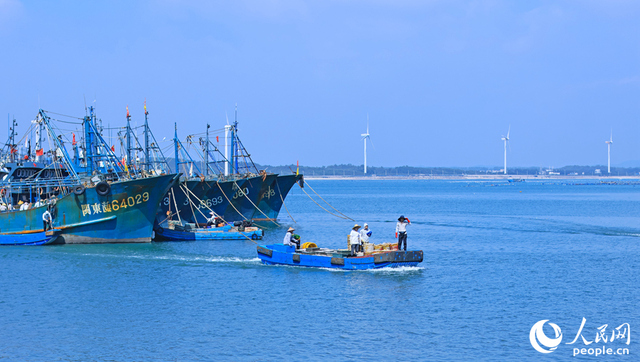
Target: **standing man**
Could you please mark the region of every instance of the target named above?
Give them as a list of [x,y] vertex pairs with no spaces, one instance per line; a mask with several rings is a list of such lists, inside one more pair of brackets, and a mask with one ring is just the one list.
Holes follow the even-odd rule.
[[352,255],[356,255],[360,248],[361,242],[360,233],[359,231],[360,227],[357,223],[352,229],[349,236],[349,240],[351,248],[351,253]]
[[43,228],[45,232],[49,229],[53,228],[51,227],[52,217],[48,209],[46,209],[42,216],[43,222]]
[[399,249],[400,251],[404,241],[404,251],[406,251],[407,247],[407,238],[406,227],[410,224],[410,220],[401,215],[398,219],[398,221],[396,225],[396,236],[398,239],[398,251]]
[[290,227],[285,235],[283,242],[284,245],[293,246],[297,248],[301,247],[300,246],[300,241],[294,238],[294,234],[292,233],[296,230],[292,227]]

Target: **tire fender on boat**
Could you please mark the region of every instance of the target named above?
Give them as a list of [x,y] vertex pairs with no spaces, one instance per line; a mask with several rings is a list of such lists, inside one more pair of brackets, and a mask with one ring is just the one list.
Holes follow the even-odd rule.
[[73,187],[73,193],[78,196],[83,194],[85,192],[85,188],[84,185],[80,184]]
[[102,181],[97,184],[96,185],[96,190],[97,194],[101,196],[105,196],[110,193],[111,189],[111,188],[108,182],[104,181]]

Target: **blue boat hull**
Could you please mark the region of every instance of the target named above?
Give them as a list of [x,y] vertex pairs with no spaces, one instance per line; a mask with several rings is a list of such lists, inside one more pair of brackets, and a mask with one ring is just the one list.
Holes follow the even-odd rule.
[[279,175],[269,183],[265,183],[262,189],[258,204],[257,205],[259,209],[254,211],[252,219],[255,222],[265,226],[272,221],[277,220],[280,211],[284,203],[284,200],[295,183],[300,181],[303,176],[301,175]]
[[[52,209],[53,228],[60,231],[60,236],[57,241],[63,243],[117,243],[150,242],[152,237],[153,225],[161,198],[177,179],[178,175],[166,175],[154,177],[111,183],[109,192],[105,195],[99,195],[94,187],[87,188],[79,195],[72,193],[66,195],[57,201]],[[0,213],[0,234],[14,234],[43,231],[42,216],[47,207],[42,206],[26,210]]]
[[245,240],[249,239],[254,240],[259,240],[263,238],[263,231],[259,229],[250,231],[240,232],[235,228],[231,228],[230,226],[223,226],[225,227],[213,228],[207,228],[197,229],[194,231],[185,231],[173,230],[162,227],[157,227],[155,231],[156,232],[155,241],[185,241],[208,240]]
[[56,242],[60,233],[58,229],[53,231],[44,232],[22,233],[0,234],[0,245],[42,245],[51,244]]
[[254,213],[258,200],[263,183],[262,176],[256,176],[248,178],[235,180],[237,185],[232,188],[232,195],[227,195],[231,202],[224,213],[223,218],[226,222],[241,221],[246,219],[250,220]]
[[351,270],[361,270],[399,267],[416,266],[423,261],[423,251],[389,251],[377,253],[369,256],[354,257],[346,256],[341,254],[325,255],[320,255],[312,253],[308,253],[301,250],[296,251],[294,247],[281,244],[273,244],[271,245],[261,245],[257,247],[258,256],[264,264],[273,265],[283,265],[324,268]]

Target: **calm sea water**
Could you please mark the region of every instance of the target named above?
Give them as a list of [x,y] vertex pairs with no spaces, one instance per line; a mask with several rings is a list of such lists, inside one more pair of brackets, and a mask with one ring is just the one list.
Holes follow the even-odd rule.
[[[408,247],[425,250],[425,261],[417,268],[350,272],[260,265],[254,244],[249,241],[223,241],[121,245],[75,245],[0,248],[0,361],[102,361],[287,360],[304,361],[351,360],[445,361],[456,360],[639,360],[640,350],[634,333],[628,346],[621,340],[594,342],[598,328],[606,324],[607,335],[626,322],[636,332],[640,326],[640,186],[529,182],[510,184],[503,182],[408,181],[315,181],[309,184],[332,205],[361,224],[368,222],[375,242],[393,242],[396,219],[402,214],[411,219]],[[294,225],[304,241],[312,241],[324,247],[346,247],[346,237],[354,222],[334,217],[318,207],[297,186],[287,198],[287,206],[296,223],[282,210],[279,224],[266,231],[265,243],[280,242],[287,227]],[[543,354],[534,350],[528,337],[533,324],[546,319],[562,328],[563,341],[553,353]],[[630,355],[572,357],[573,348],[628,348]],[[582,333],[590,345],[580,339],[571,346],[584,317],[586,321]],[[543,330],[550,339],[555,335],[548,323]]]

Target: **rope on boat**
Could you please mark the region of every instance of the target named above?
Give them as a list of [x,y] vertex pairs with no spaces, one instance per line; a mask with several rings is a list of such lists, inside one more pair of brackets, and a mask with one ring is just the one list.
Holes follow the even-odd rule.
[[336,217],[347,220],[355,221],[355,220],[342,213],[332,206],[316,192],[311,187],[307,181],[307,185],[318,197],[333,209],[339,212],[341,215],[336,214],[326,209],[315,200],[307,192],[299,183],[298,185],[302,191],[303,192],[317,205],[323,210]]
[[173,189],[171,193],[173,199],[174,205],[176,209],[176,213],[178,217],[179,222],[182,223],[180,216],[179,211],[175,198],[175,192]]
[[228,202],[230,206],[232,206],[235,211],[246,220],[249,220],[241,213],[237,209],[231,202],[220,186],[218,182],[216,180],[216,184],[225,198]]
[[286,205],[282,196],[282,192],[281,191],[278,183],[276,178],[276,185],[278,189],[279,195],[281,199],[283,205],[289,216],[294,222],[295,223],[297,223],[290,213]]
[[249,199],[247,195],[242,190],[236,182],[234,179],[234,183],[242,193],[245,197],[246,199],[250,201],[250,202],[261,214],[265,216],[266,219],[274,223],[275,225],[279,227],[280,225],[272,219],[271,219],[263,212],[259,208],[251,199]]
[[[355,220],[347,216],[338,210],[321,197],[310,185],[307,180],[306,184],[315,194],[329,206],[347,219],[352,221],[356,221]],[[302,186],[300,186],[303,190]]]
[[333,213],[325,208],[314,200],[301,186],[302,191],[317,205],[324,210],[330,214],[335,216],[339,218],[346,219],[354,221],[353,219],[346,217]]
[[[181,185],[182,190],[185,194],[189,201],[192,205],[196,204],[191,200],[191,198],[188,194],[183,191],[185,190],[189,192],[197,201],[199,201],[200,205],[204,205],[209,211],[213,213],[213,215],[218,217],[226,224],[227,222],[221,216],[216,213],[209,207],[190,190],[185,185]],[[205,219],[209,219],[200,209],[199,207],[195,207],[198,211]],[[193,206],[192,207],[192,211],[195,218],[195,212],[193,212]]]

